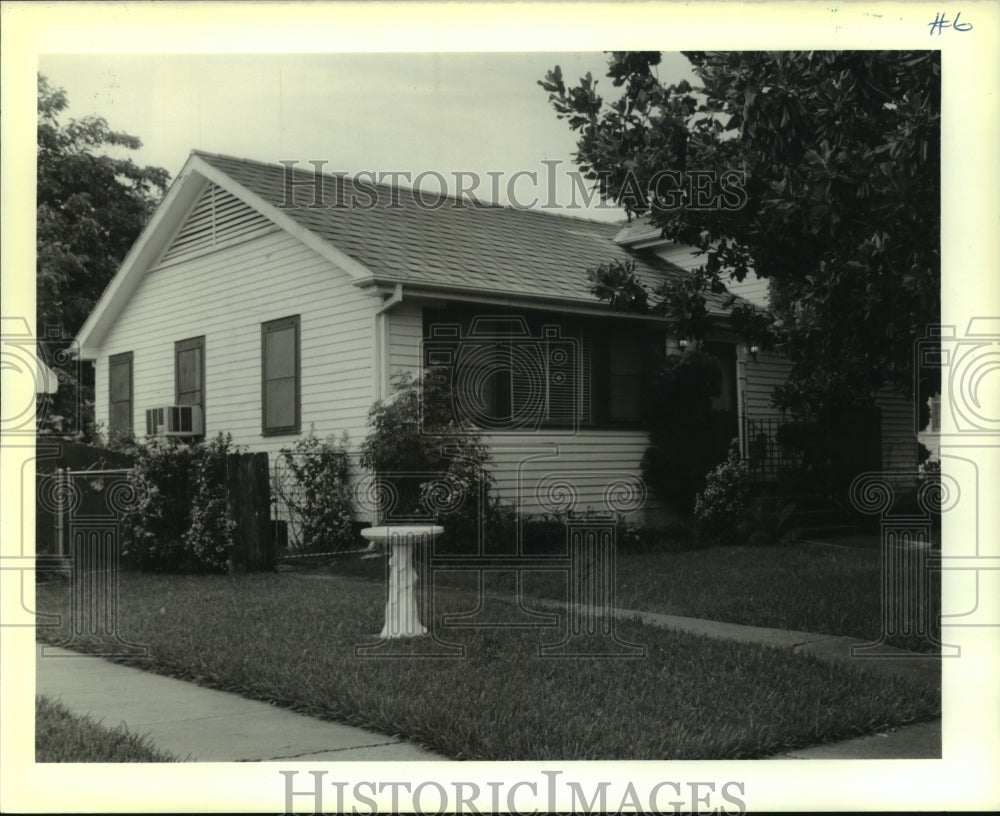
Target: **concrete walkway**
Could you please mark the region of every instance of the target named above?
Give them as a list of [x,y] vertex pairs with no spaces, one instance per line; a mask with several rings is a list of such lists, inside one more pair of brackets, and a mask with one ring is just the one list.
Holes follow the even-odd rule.
[[110,729],[125,723],[130,732],[149,736],[154,746],[187,761],[264,761],[294,758],[309,761],[390,761],[447,759],[400,739],[307,716],[242,697],[70,651],[46,646],[44,657],[39,644],[36,662],[36,693],[58,700],[76,714],[89,714]]
[[[294,758],[337,761],[448,760],[400,739],[303,715],[235,695],[49,646],[44,657],[38,648],[36,692],[57,699],[77,714],[89,714],[110,728],[124,723],[132,732],[148,735],[156,747],[190,761],[263,761]],[[851,657],[852,638],[740,625],[619,608],[615,614],[621,618],[639,618],[646,623],[705,636],[786,648],[827,660],[842,661],[866,670],[909,676],[940,685],[941,663],[939,658],[883,648],[888,657],[863,658]],[[773,759],[908,759],[941,757],[941,722],[935,721],[849,741],[798,750]],[[564,604],[531,601],[549,607]]]

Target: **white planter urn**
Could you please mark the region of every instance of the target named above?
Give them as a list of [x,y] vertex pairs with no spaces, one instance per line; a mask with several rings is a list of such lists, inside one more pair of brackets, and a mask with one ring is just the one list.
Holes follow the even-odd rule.
[[420,542],[429,547],[434,539],[444,531],[444,527],[428,524],[388,525],[361,529],[361,536],[376,545],[385,544],[389,553],[389,565],[388,594],[385,612],[385,622],[379,638],[415,637],[428,634],[427,628],[420,622],[415,591],[418,577],[413,561],[414,546]]

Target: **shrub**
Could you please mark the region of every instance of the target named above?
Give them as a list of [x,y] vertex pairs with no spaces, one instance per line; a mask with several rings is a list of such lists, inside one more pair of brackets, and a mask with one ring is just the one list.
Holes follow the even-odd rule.
[[[501,511],[491,470],[493,459],[479,429],[455,418],[449,379],[441,372],[430,370],[420,380],[407,373],[393,376],[393,393],[389,399],[377,402],[368,413],[369,432],[361,447],[361,465],[390,484],[396,498],[391,509],[383,508],[381,520],[428,519],[446,527],[441,546],[470,545],[478,542],[481,522],[487,529]],[[413,479],[402,474],[417,474]],[[435,474],[422,479],[420,474]]]
[[707,475],[705,489],[695,497],[694,514],[699,523],[703,537],[715,543],[742,543],[746,541],[748,531],[747,526],[749,508],[748,495],[748,476],[746,464],[740,457],[738,443],[734,439],[726,460],[717,466]]
[[235,524],[228,514],[226,487],[227,476],[226,467],[227,455],[234,453],[231,435],[220,434],[215,439],[201,444],[192,449],[191,465],[192,497],[190,504],[189,525],[184,537],[184,545],[199,565],[207,571],[223,571],[228,568],[230,554],[234,541]]
[[229,435],[220,434],[213,441],[190,446],[169,438],[151,437],[144,443],[131,442],[126,450],[136,459],[132,479],[138,500],[125,509],[121,521],[123,563],[137,568],[166,572],[217,572],[226,569],[233,540],[233,525],[226,511],[225,463],[227,454],[237,452]]
[[941,515],[940,506],[943,495],[941,460],[937,458],[927,458],[918,465],[917,490],[919,513],[929,512],[931,520],[931,541],[933,546],[940,547],[941,541]]
[[135,485],[137,499],[135,503],[127,507],[121,518],[122,550],[123,563],[137,568],[164,571],[184,571],[187,565],[184,549],[184,535],[187,530],[191,500],[191,448],[174,440],[154,437],[145,444],[136,443],[128,446],[129,453],[136,459],[131,482]]
[[291,530],[290,541],[294,540],[303,552],[315,553],[345,550],[357,544],[352,525],[352,491],[350,485],[350,460],[346,431],[338,441],[331,437],[321,441],[311,432],[290,447],[281,449],[274,478],[275,494],[286,509]]

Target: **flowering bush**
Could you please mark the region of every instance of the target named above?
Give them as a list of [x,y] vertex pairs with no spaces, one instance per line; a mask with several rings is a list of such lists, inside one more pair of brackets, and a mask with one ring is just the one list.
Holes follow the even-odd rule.
[[230,436],[221,434],[213,441],[190,446],[169,438],[153,437],[142,443],[131,443],[127,451],[136,459],[132,480],[138,500],[124,509],[121,520],[122,562],[138,568],[168,572],[216,572],[226,570],[233,541],[233,525],[226,511],[225,463],[227,454],[236,452]]
[[702,533],[707,539],[716,543],[743,543],[746,539],[746,528],[749,510],[748,503],[749,498],[747,465],[740,456],[737,441],[733,440],[726,460],[710,471],[706,478],[706,488],[695,497],[694,515],[698,522]]
[[275,494],[287,512],[292,540],[305,552],[328,552],[346,549],[357,543],[352,528],[352,493],[349,481],[350,462],[346,433],[337,441],[330,437],[325,440],[317,439],[311,432],[291,446],[280,451],[274,480]]

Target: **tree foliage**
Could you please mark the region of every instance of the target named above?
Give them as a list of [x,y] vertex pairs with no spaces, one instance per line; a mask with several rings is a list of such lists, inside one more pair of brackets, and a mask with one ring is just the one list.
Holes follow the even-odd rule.
[[[770,281],[770,334],[795,365],[788,383],[775,397],[783,407],[810,409],[838,404],[865,404],[885,383],[907,396],[914,386],[913,341],[940,318],[940,53],[932,51],[832,52],[686,52],[701,86],[661,84],[656,74],[658,52],[611,52],[607,76],[622,95],[606,104],[590,74],[568,88],[558,66],[540,81],[556,111],[578,135],[576,161],[604,199],[619,202],[631,216],[646,214],[668,239],[697,248],[705,261],[695,280],[702,293],[730,280],[742,280],[752,271]],[[737,180],[741,196],[702,200],[697,184],[714,175],[716,185]]]
[[[118,154],[139,149],[142,142],[135,136],[112,130],[102,117],[90,116],[61,123],[60,116],[69,104],[64,89],[52,87],[44,76],[38,75],[37,176],[36,327],[42,337],[49,327],[61,327],[57,334],[64,348],[81,327],[152,213],[170,181],[166,169],[139,166],[129,157]],[[59,424],[75,420],[70,406],[88,399],[79,382],[62,381],[54,405],[39,418],[45,423],[39,430],[82,431]],[[47,342],[46,352],[58,353],[60,341]]]
[[652,382],[648,399],[651,403],[649,434],[650,445],[645,452],[641,464],[644,480],[669,507],[684,516],[691,515],[696,494],[704,488],[706,474],[724,455],[734,433],[722,414],[712,410],[712,399],[720,394],[722,381],[719,359],[706,352],[692,348],[684,354],[667,356]]

